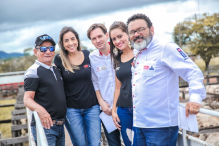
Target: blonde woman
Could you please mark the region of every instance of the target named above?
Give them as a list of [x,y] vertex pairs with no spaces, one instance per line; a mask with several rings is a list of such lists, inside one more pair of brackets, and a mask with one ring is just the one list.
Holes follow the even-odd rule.
[[94,88],[92,83],[91,76],[91,70],[89,56],[90,51],[86,50],[81,50],[79,36],[77,32],[71,27],[65,27],[61,30],[59,38],[60,54],[56,55],[54,62],[57,67],[61,70],[62,77],[64,82],[64,86],[67,104],[67,113],[65,119],[65,125],[69,133],[72,142],[74,146],[99,146],[101,135],[101,122],[99,116],[100,112],[99,107]]

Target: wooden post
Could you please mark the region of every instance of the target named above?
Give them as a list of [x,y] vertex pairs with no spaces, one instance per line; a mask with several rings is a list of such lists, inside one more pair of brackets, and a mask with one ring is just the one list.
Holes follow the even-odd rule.
[[206,79],[206,85],[209,85],[209,74],[207,74]]
[[185,93],[186,92],[182,91],[182,98],[185,99]]

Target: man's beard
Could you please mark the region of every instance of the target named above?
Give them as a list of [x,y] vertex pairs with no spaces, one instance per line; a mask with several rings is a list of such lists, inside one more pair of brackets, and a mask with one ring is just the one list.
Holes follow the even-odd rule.
[[[152,40],[152,36],[151,31],[148,36],[146,38],[143,36],[139,36],[135,38],[134,39],[131,43],[132,47],[135,49],[140,51],[141,50],[147,47],[151,41]],[[143,41],[139,43],[135,43],[135,41],[138,39],[143,39]]]

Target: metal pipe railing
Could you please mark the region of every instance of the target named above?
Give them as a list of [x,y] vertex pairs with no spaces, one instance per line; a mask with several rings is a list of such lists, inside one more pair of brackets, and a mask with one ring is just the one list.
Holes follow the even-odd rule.
[[35,111],[33,111],[34,117],[35,117],[36,125],[37,139],[37,146],[48,146],[47,140],[45,134],[44,130],[39,117],[37,112]]
[[35,120],[36,124],[36,128],[37,142],[37,146],[48,146],[48,144],[44,130],[39,117],[38,113],[35,111],[32,112],[31,110],[27,108],[28,125],[29,141],[29,145],[32,146],[36,146],[36,144],[33,137],[33,134],[32,134],[30,126],[32,115],[33,113]]
[[[200,140],[195,140],[197,139],[191,136],[186,134],[186,130],[183,129],[182,131],[183,141],[183,146],[188,146],[187,139],[188,137],[188,139],[196,141],[201,143],[202,145],[203,143],[200,142],[202,141]],[[208,115],[219,117],[219,112],[206,109],[202,108],[200,108],[199,111],[199,113],[202,113]],[[179,103],[179,107],[180,106],[185,108],[186,104]],[[204,143],[206,145],[208,144]]]
[[27,71],[20,71],[16,72],[12,72],[0,73],[0,76],[5,76],[12,75],[23,74]]
[[[201,113],[213,116],[219,117],[219,112],[206,109],[202,108],[200,108],[199,111],[199,113]],[[179,107],[180,106],[185,108],[186,104],[179,103]]]
[[36,146],[33,135],[32,136],[31,127],[31,123],[32,111],[28,108],[26,107],[27,114],[27,118],[28,120],[27,121],[28,125],[28,129],[29,143],[30,146]]
[[[189,135],[187,134],[186,133],[186,137],[190,140],[205,146],[215,146],[211,144],[197,138]],[[183,135],[183,132],[179,131],[178,133],[181,135]],[[185,145],[185,144],[183,145],[186,146],[188,145],[188,143]],[[184,131],[186,131],[185,129]]]

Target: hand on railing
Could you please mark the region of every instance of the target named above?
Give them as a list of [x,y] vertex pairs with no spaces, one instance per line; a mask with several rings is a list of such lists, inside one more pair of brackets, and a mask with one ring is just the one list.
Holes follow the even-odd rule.
[[199,110],[201,106],[201,104],[193,102],[188,102],[185,107],[186,111],[186,117],[188,117],[190,113],[191,114],[196,114],[194,115],[198,114]]
[[43,127],[47,128],[45,129],[50,129],[50,126],[53,126],[53,124],[50,114],[42,107],[43,108],[39,108],[37,111],[38,114]]
[[36,125],[37,137],[37,145],[40,146],[48,146],[48,144],[45,133],[43,127],[41,123],[43,122],[40,121],[39,114],[35,111],[33,111],[34,116],[36,121]]

